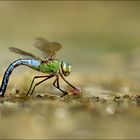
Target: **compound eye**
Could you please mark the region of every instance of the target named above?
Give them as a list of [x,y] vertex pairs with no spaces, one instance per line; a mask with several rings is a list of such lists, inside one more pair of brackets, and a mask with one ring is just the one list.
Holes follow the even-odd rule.
[[62,71],[65,76],[68,76],[70,74],[71,70],[71,65],[68,64],[63,61],[62,60],[62,64],[61,68],[62,66]]
[[71,71],[71,65],[69,65],[68,69],[69,67],[69,74]]

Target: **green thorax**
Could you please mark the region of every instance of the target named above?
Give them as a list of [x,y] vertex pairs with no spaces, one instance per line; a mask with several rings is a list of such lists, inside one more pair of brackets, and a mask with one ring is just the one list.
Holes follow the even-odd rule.
[[61,64],[60,61],[56,60],[49,60],[48,62],[42,61],[39,67],[39,71],[46,73],[57,73],[60,68]]

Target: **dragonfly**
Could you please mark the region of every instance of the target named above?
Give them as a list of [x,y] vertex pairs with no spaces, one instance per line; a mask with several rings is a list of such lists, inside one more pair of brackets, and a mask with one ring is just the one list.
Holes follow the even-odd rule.
[[[0,89],[0,96],[3,97],[4,97],[6,91],[9,78],[12,72],[16,67],[21,65],[28,66],[28,67],[40,72],[45,73],[45,75],[41,76],[35,76],[32,81],[26,96],[30,93],[31,94],[33,94],[34,91],[37,86],[49,79],[53,77],[55,77],[55,79],[52,85],[62,92],[61,96],[59,97],[63,97],[67,95],[68,95],[69,92],[66,91],[61,88],[60,87],[59,81],[60,77],[73,89],[73,93],[75,93],[79,92],[79,90],[65,79],[65,77],[69,75],[71,72],[71,65],[64,61],[61,61],[55,58],[56,52],[62,48],[62,46],[60,43],[56,42],[51,42],[44,38],[40,37],[39,37],[35,39],[35,41],[34,46],[42,52],[43,58],[43,59],[34,55],[31,53],[25,51],[18,48],[10,47],[9,49],[10,51],[20,55],[24,57],[19,59],[18,59],[9,65],[9,66],[5,72],[3,78],[2,83]],[[40,81],[33,86],[35,79],[41,79],[41,81]]]

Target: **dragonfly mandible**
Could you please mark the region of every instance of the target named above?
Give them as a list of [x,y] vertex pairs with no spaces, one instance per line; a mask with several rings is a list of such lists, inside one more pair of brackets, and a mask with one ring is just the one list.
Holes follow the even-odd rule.
[[[57,51],[61,49],[62,45],[56,42],[51,42],[41,37],[39,37],[35,39],[35,41],[34,46],[41,51],[44,57],[44,60],[30,53],[20,49],[12,47],[9,48],[10,51],[21,55],[24,57],[22,58],[21,58],[11,63],[5,72],[0,89],[0,96],[3,97],[5,93],[9,79],[10,76],[12,72],[16,67],[20,65],[24,65],[29,67],[37,71],[42,72],[47,74],[48,75],[40,76],[35,76],[32,81],[29,89],[26,95],[31,94],[33,94],[34,91],[37,86],[47,80],[53,77],[56,77],[53,83],[53,85],[63,93],[60,97],[62,97],[68,94],[68,92],[60,88],[59,81],[60,76],[69,86],[73,88],[73,91],[79,91],[76,87],[69,83],[65,78],[65,76],[67,76],[70,74],[71,70],[71,65],[63,61],[61,61],[57,59],[55,59],[55,55]],[[33,86],[35,79],[40,79],[38,78],[42,79],[41,81],[37,83]]]

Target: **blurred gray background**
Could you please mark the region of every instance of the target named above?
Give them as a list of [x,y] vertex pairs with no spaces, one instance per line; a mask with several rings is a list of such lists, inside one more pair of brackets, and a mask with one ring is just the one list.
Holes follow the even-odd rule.
[[[28,51],[33,53],[37,55],[42,55],[37,49],[33,47],[34,38],[39,37],[44,37],[51,41],[57,41],[63,45],[63,49],[57,53],[57,58],[64,60],[72,64],[72,70],[73,74],[76,73],[81,75],[78,78],[81,76],[88,78],[87,81],[91,82],[97,82],[103,80],[103,78],[109,79],[109,76],[118,77],[122,77],[120,79],[124,78],[126,82],[129,78],[129,80],[140,82],[140,55],[139,57],[140,49],[140,41],[139,37],[140,33],[140,2],[122,1],[118,2],[114,1],[74,1],[51,1],[0,1],[0,69],[0,73],[2,78],[4,71],[8,66],[12,62],[20,56],[9,52],[8,47],[12,46],[20,48]],[[23,67],[18,70],[14,73],[22,73],[22,71],[33,71],[27,68]]]

